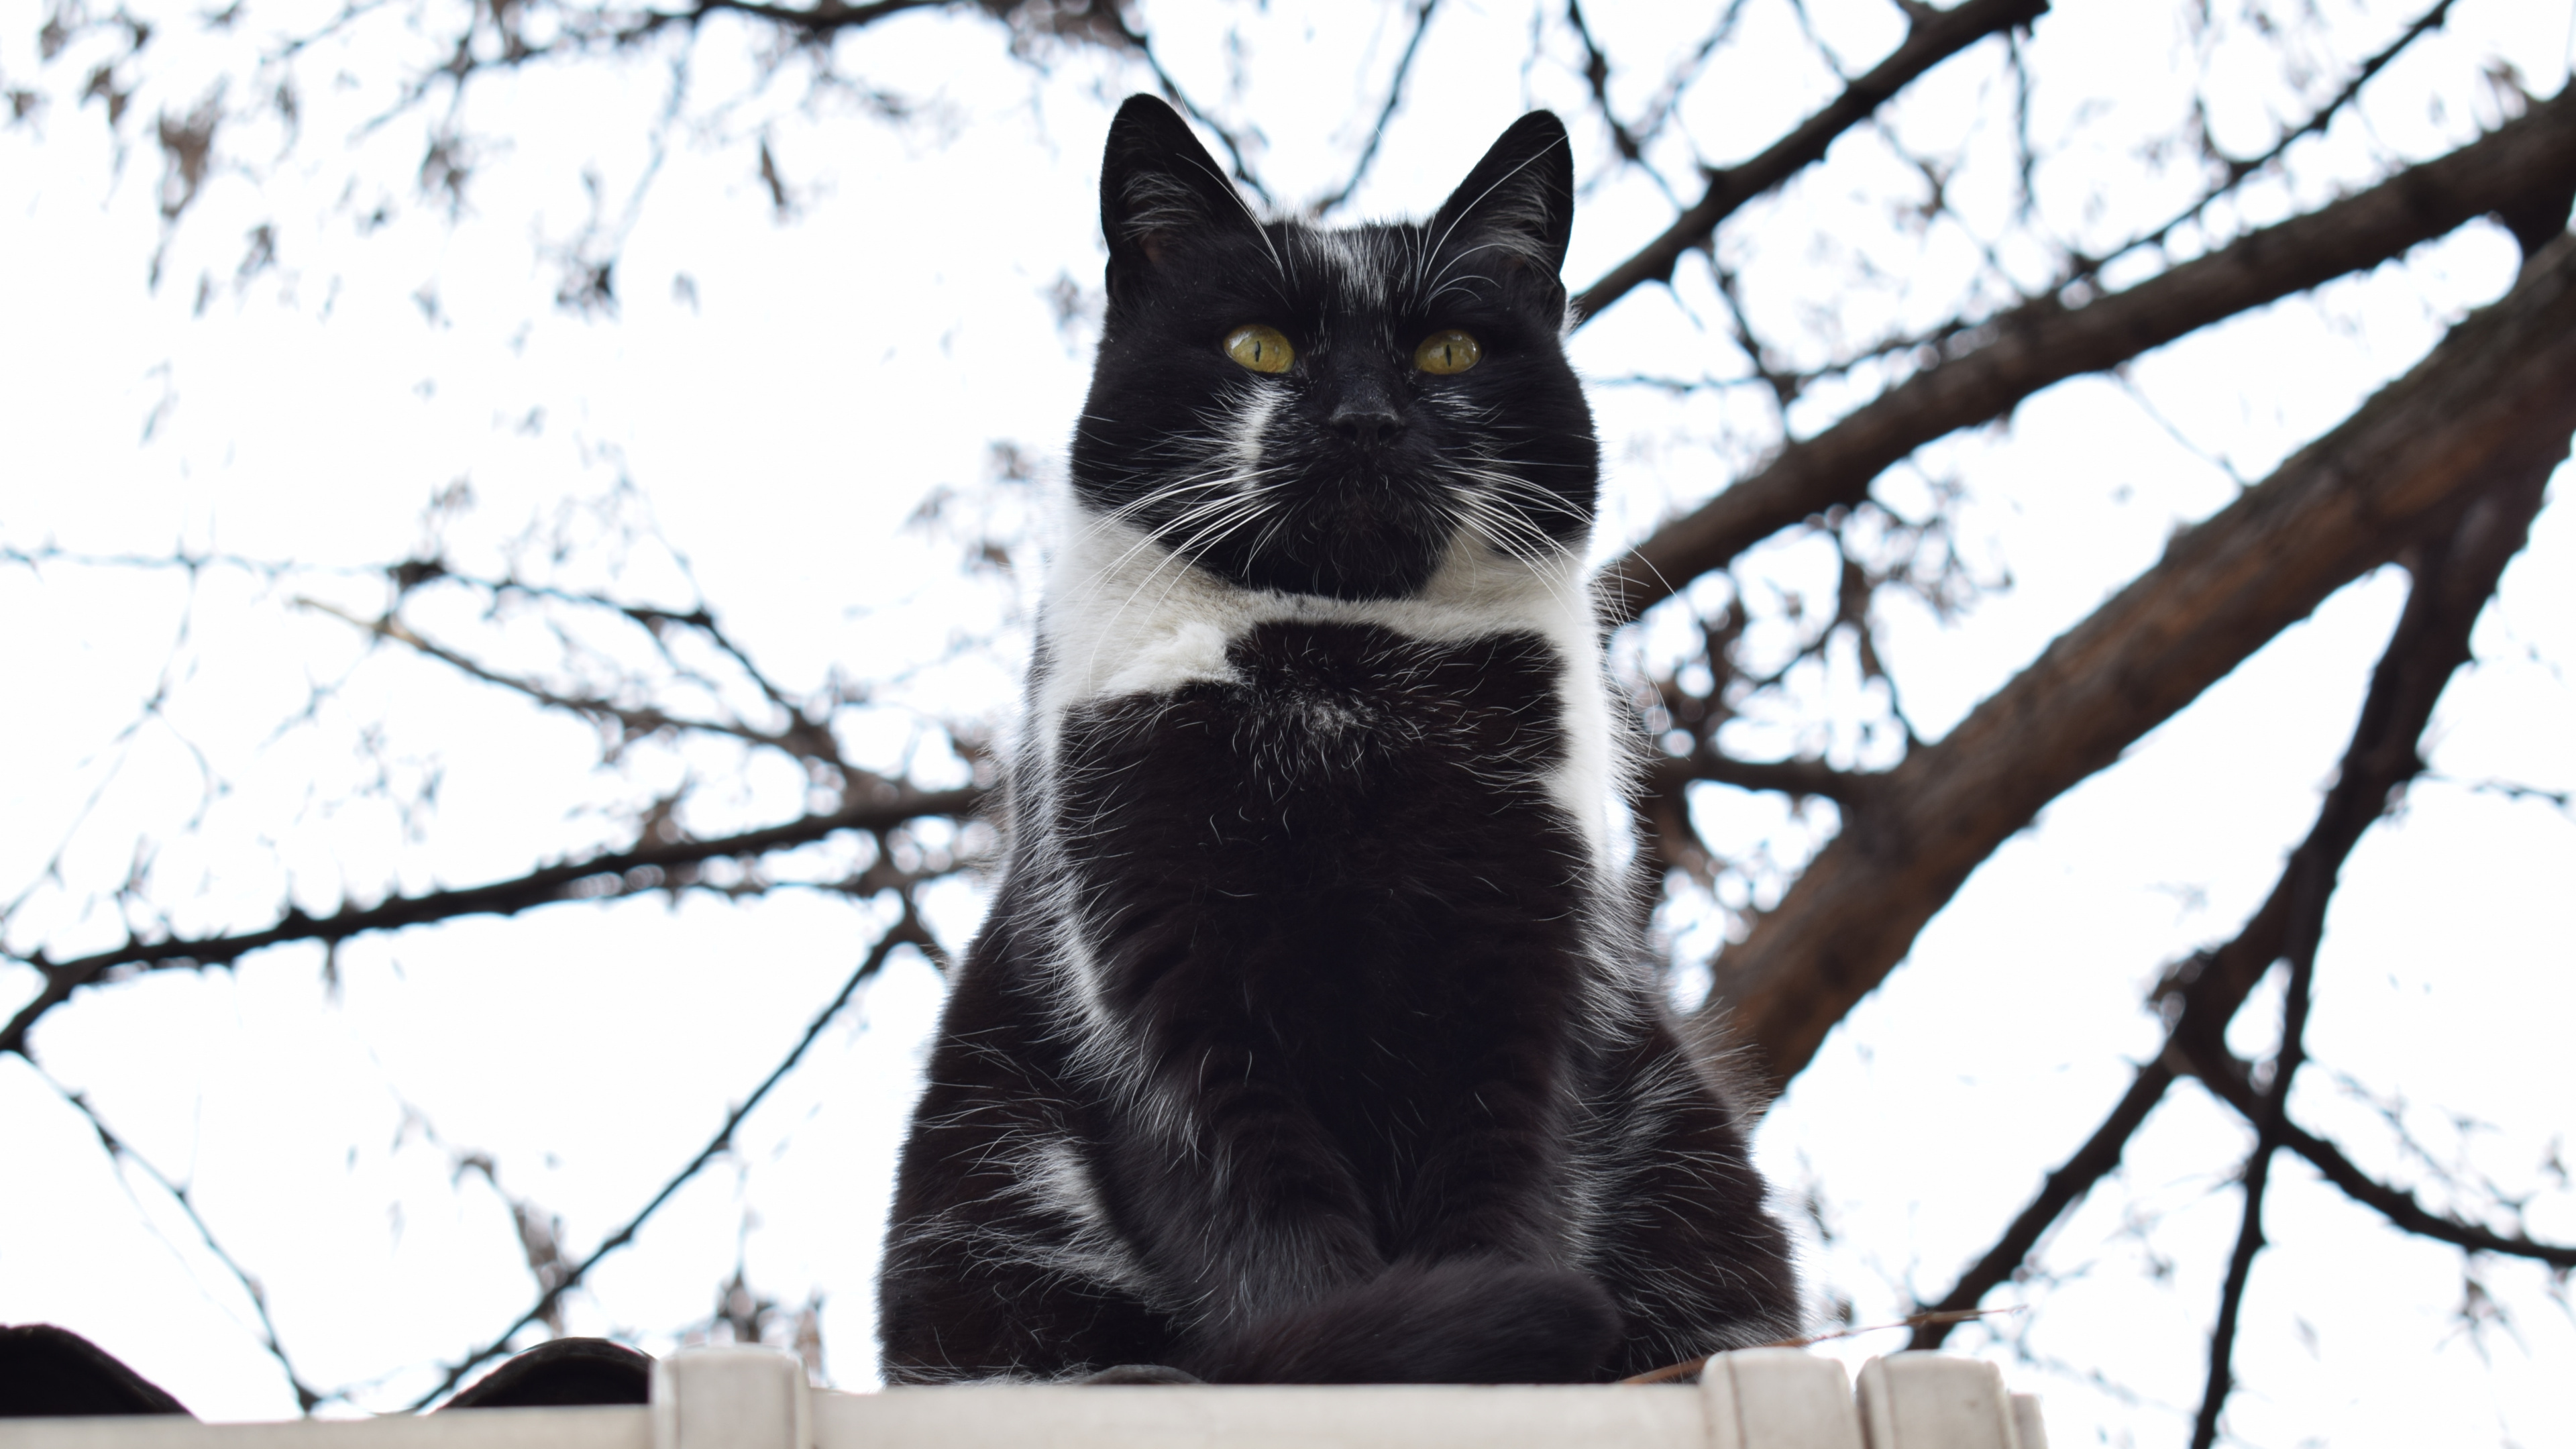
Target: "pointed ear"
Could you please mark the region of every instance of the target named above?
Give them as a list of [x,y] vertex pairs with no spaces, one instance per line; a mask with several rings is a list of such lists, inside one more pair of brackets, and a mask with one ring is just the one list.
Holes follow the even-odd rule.
[[1541,110],[1526,114],[1507,129],[1435,215],[1430,227],[1435,246],[1443,250],[1477,247],[1506,264],[1528,266],[1553,282],[1559,276],[1570,234],[1574,195],[1570,148],[1565,128],[1553,113]]
[[1101,173],[1102,226],[1109,245],[1113,278],[1124,269],[1158,266],[1172,247],[1193,234],[1252,228],[1256,223],[1226,174],[1167,104],[1141,93],[1125,100],[1110,127]]

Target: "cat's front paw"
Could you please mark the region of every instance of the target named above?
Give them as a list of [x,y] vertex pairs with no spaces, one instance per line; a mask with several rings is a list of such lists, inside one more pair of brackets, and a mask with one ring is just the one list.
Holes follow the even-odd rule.
[[1619,1337],[1619,1314],[1609,1295],[1592,1278],[1563,1268],[1470,1257],[1431,1265],[1399,1264],[1364,1282],[1258,1318],[1183,1360],[1211,1382],[1336,1383],[1374,1382],[1477,1383],[1585,1382],[1600,1379]]

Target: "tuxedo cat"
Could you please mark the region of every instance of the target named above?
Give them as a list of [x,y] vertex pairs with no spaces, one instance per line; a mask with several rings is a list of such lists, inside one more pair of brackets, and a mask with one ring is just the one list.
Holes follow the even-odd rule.
[[1543,111],[1512,125],[1428,224],[1327,229],[1257,219],[1171,109],[1136,96],[1115,117],[1102,172],[1109,305],[1036,634],[1025,733],[1008,770],[1008,858],[989,921],[957,974],[904,1153],[880,1286],[884,1373],[891,1383],[1070,1378],[1135,1363],[1231,1382],[1592,1381],[1799,1331],[1790,1249],[1747,1156],[1746,1114],[1675,1034],[1646,951],[1620,793],[1623,755],[1583,563],[1598,477],[1589,409],[1561,350],[1573,181],[1564,127]]

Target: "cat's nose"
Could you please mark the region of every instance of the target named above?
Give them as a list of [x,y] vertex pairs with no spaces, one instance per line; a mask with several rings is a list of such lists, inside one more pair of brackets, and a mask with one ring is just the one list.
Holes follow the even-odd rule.
[[1386,396],[1374,390],[1356,390],[1338,402],[1328,417],[1328,425],[1345,438],[1362,446],[1379,447],[1392,442],[1404,429],[1404,420]]

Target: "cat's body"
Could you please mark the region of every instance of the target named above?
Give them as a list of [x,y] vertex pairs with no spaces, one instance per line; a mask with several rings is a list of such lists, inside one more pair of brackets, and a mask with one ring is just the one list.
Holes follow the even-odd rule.
[[1073,514],[1050,571],[1029,692],[1030,724],[1009,775],[1011,854],[989,923],[958,975],[902,1166],[880,1295],[889,1380],[1073,1376],[1114,1364],[1162,1363],[1223,1380],[1590,1380],[1797,1331],[1795,1282],[1733,1105],[1673,1033],[1639,934],[1598,626],[1581,569],[1598,469],[1588,412],[1558,345],[1571,172],[1552,116],[1516,124],[1428,227],[1258,226],[1168,109],[1137,100],[1113,127],[1103,182],[1112,299],[1092,395],[1075,445]]

